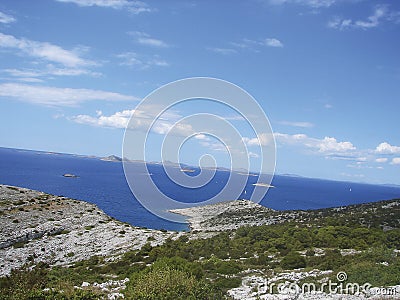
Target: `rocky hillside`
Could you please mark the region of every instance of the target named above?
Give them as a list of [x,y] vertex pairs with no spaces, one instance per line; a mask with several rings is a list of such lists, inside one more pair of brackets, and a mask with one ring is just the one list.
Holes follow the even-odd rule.
[[[187,217],[193,231],[179,233],[138,228],[112,219],[94,205],[81,201],[16,187],[0,185],[0,299],[183,299],[377,299],[400,299],[400,199],[309,211],[275,211],[246,200],[232,201],[206,206],[172,210]],[[370,284],[372,288],[364,293],[355,295],[352,291],[331,292],[323,288],[326,281],[338,284]],[[314,284],[317,293],[302,293],[292,287]]]
[[126,251],[140,248],[148,242],[153,246],[163,243],[169,237],[177,237],[182,233],[168,232],[138,228],[118,221],[108,216],[95,205],[82,201],[51,195],[36,191],[17,187],[0,185],[0,277],[9,274],[12,269],[19,268],[27,263],[37,263],[41,261],[54,265],[67,265],[80,260],[85,260],[95,255],[105,257],[109,260],[113,260]]

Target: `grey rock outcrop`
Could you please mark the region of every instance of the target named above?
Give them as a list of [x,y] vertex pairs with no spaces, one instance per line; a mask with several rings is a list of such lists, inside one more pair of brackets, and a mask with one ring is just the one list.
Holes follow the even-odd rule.
[[87,259],[95,255],[107,257],[107,259],[112,260],[127,251],[141,248],[145,244],[149,242],[153,246],[163,243],[168,237],[177,238],[183,233],[171,232],[164,232],[157,230],[138,228],[111,218],[93,204],[64,197],[55,196],[32,190],[10,186],[0,185],[0,277],[9,274],[12,269],[19,268],[26,263],[37,263],[41,261],[54,265],[67,265],[77,261]]

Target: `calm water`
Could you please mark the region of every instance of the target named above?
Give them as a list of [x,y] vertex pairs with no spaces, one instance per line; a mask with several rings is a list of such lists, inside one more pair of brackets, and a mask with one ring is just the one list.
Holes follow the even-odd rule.
[[[133,225],[157,229],[182,230],[187,230],[187,225],[164,220],[150,213],[135,199],[126,182],[123,171],[122,163],[102,161],[96,158],[81,157],[72,155],[58,154],[4,148],[0,148],[0,184],[5,184],[19,186],[88,201],[97,205],[108,214],[115,218]],[[278,210],[299,209],[313,209],[361,203],[396,198],[400,198],[400,187],[373,185],[284,176],[275,176],[272,183],[276,188],[270,189],[260,204]],[[150,165],[149,170],[160,189],[171,197],[184,202],[195,202],[204,199],[217,192],[229,176],[228,172],[218,171],[212,181],[205,187],[197,190],[194,195],[190,189],[179,188],[169,183],[161,165]],[[246,190],[247,195],[251,194],[254,187],[252,183],[256,182],[257,178],[253,176],[248,179]],[[61,175],[67,173],[77,174],[80,178],[66,178]],[[243,193],[242,198],[246,197]]]

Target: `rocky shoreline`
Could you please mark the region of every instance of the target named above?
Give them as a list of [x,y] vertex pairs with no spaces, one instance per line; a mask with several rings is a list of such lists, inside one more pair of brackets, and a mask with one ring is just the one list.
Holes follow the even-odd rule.
[[192,232],[217,232],[236,229],[243,226],[255,226],[276,224],[299,216],[296,212],[279,212],[248,200],[235,200],[208,205],[188,208],[170,210],[170,212],[182,215],[187,217],[187,221]]
[[161,244],[168,238],[177,238],[184,233],[169,231],[163,231],[140,228],[115,220],[107,215],[95,205],[82,201],[48,194],[19,187],[0,185],[0,277],[10,274],[12,269],[17,269],[26,264],[35,264],[43,262],[53,265],[68,265],[78,261],[88,259],[93,256],[102,256],[110,260],[114,260],[127,251],[139,249],[148,242],[153,246]]

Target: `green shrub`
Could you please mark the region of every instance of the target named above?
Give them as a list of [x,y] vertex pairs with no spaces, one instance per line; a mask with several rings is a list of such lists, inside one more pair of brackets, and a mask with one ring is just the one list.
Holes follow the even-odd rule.
[[225,290],[235,288],[240,286],[242,281],[240,278],[236,277],[227,278],[225,277],[221,277],[215,280],[215,286],[218,288]]
[[305,258],[301,256],[298,252],[292,251],[293,252],[289,252],[281,261],[281,264],[282,268],[287,269],[292,269],[303,268],[306,266],[306,262]]
[[204,280],[199,280],[194,276],[182,271],[168,268],[164,268],[154,269],[150,271],[146,270],[132,277],[125,291],[125,295],[127,299],[140,299],[156,300],[160,299],[173,300],[202,299],[200,300],[215,299],[221,299],[223,295],[210,284]]
[[242,270],[240,263],[230,260],[232,261],[219,261],[216,263],[215,270],[217,273],[224,274],[236,274]]

